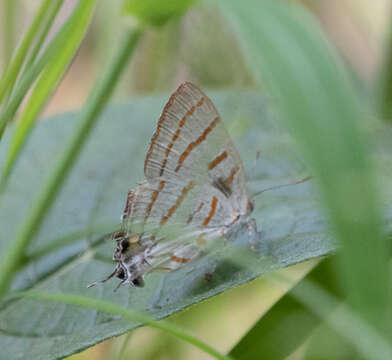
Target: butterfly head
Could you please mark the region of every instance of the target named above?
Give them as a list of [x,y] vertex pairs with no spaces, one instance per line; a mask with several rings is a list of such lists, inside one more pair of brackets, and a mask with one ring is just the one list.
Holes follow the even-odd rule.
[[122,283],[129,283],[140,288],[144,286],[142,265],[144,257],[144,248],[141,244],[141,234],[127,234],[121,231],[113,234],[113,237],[116,241],[116,247],[114,252],[113,259],[117,264],[115,276],[122,280]]
[[116,247],[114,252],[113,259],[116,263],[116,266],[114,270],[109,276],[102,280],[94,283],[87,287],[91,287],[99,283],[103,283],[114,277],[118,277],[121,281],[115,290],[115,291],[121,286],[125,284],[130,284],[137,287],[143,287],[144,285],[143,275],[145,271],[144,250],[140,243],[141,235],[137,234],[127,234],[122,231],[118,231],[112,234],[112,239],[116,241]]

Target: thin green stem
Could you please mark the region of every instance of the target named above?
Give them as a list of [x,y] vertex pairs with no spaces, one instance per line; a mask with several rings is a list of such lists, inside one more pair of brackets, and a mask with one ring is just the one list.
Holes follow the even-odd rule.
[[[53,0],[44,0],[41,5],[19,47],[10,65],[9,65],[5,74],[2,78],[0,82],[0,104],[4,97],[7,92],[11,92],[13,88],[18,75],[26,58],[26,56],[37,33],[42,23],[44,17],[48,10],[52,4]],[[64,1],[63,0],[57,1],[61,3]]]
[[116,83],[134,51],[143,33],[142,29],[139,28],[135,30],[130,30],[125,34],[125,38],[103,77],[99,79],[91,92],[86,104],[80,115],[79,126],[64,150],[63,154],[49,176],[48,180],[32,206],[24,221],[15,239],[10,242],[9,248],[4,251],[0,264],[0,296],[3,296],[7,291],[20,262],[34,235],[38,232],[47,213],[56,198],[58,193],[79,155],[88,137],[98,118],[114,89]]
[[382,65],[380,68],[381,69],[378,75],[378,84],[376,93],[377,97],[376,101],[379,108],[379,112],[382,118],[388,122],[392,122],[392,22],[389,23],[388,35],[386,39],[385,45],[384,57]]
[[130,340],[132,336],[132,332],[131,331],[127,333],[124,340],[123,338],[123,341],[121,345],[121,347],[117,356],[116,357],[117,360],[125,360],[126,351]]
[[15,90],[10,100],[7,104],[5,108],[0,114],[0,139],[1,139],[7,124],[13,117],[28,91],[34,82],[48,63],[52,62],[57,55],[62,44],[66,39],[70,29],[73,26],[72,15],[61,28],[61,29],[52,40],[47,48],[34,65],[27,69],[20,81],[19,81]]
[[67,27],[68,31],[65,37],[65,41],[58,44],[58,55],[46,66],[24,108],[14,132],[3,167],[0,183],[0,191],[4,190],[7,182],[17,160],[29,136],[37,118],[46,102],[65,73],[70,63],[81,43],[83,39],[91,19],[95,5],[96,0],[81,1],[70,16],[71,26]]
[[3,48],[4,68],[7,68],[12,56],[14,46],[15,38],[15,17],[17,2],[17,0],[3,0],[3,9],[2,13],[3,13],[2,19],[3,23]]
[[35,44],[30,54],[25,67],[25,71],[33,65],[39,52],[41,49],[44,42],[47,37],[49,31],[53,24],[62,5],[64,0],[58,0],[52,3],[52,6],[48,13],[47,17],[41,31]]
[[201,341],[185,331],[165,321],[157,321],[144,314],[135,312],[129,309],[124,308],[110,302],[74,294],[58,293],[48,293],[31,291],[13,294],[10,296],[22,296],[39,300],[44,300],[64,303],[66,304],[90,308],[115,315],[119,315],[129,320],[139,322],[164,331],[196,347],[206,353],[217,359],[224,360],[233,360],[233,358],[226,355],[221,354],[216,350],[207,344]]

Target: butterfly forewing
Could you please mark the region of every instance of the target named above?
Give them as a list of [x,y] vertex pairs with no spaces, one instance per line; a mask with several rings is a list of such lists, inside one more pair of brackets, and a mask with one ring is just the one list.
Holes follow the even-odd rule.
[[[185,83],[178,88],[167,103],[159,120],[158,125],[145,160],[145,174],[148,181],[152,182],[167,181],[163,193],[171,191],[178,195],[193,181],[193,191],[189,191],[186,196],[190,198],[194,194],[193,201],[189,206],[195,213],[190,222],[194,226],[205,224],[210,226],[227,225],[237,213],[245,214],[248,200],[248,192],[244,168],[239,155],[212,102],[198,87],[190,83]],[[155,200],[154,207],[159,206],[160,201],[167,201],[161,196]],[[186,214],[188,219],[193,214]],[[212,214],[211,220],[207,218]]]

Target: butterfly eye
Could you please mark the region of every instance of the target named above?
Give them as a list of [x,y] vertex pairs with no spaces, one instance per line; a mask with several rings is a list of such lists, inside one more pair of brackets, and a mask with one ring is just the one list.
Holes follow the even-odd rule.
[[129,247],[130,245],[129,241],[127,240],[129,239],[123,239],[120,244],[121,244],[121,253],[125,253]]
[[125,236],[125,233],[122,231],[115,231],[112,235],[112,239],[115,240],[117,240]]

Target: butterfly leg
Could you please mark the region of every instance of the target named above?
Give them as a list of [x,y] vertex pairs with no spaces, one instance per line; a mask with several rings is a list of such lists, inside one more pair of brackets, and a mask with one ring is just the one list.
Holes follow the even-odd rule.
[[90,288],[96,286],[97,284],[104,283],[106,282],[117,274],[118,270],[118,268],[116,267],[113,272],[104,279],[102,280],[96,281],[88,285],[87,288]]
[[257,226],[255,219],[254,220],[253,218],[248,221],[247,226],[248,233],[249,239],[248,241],[250,246],[253,251],[259,252],[261,249],[261,232],[258,231]]

